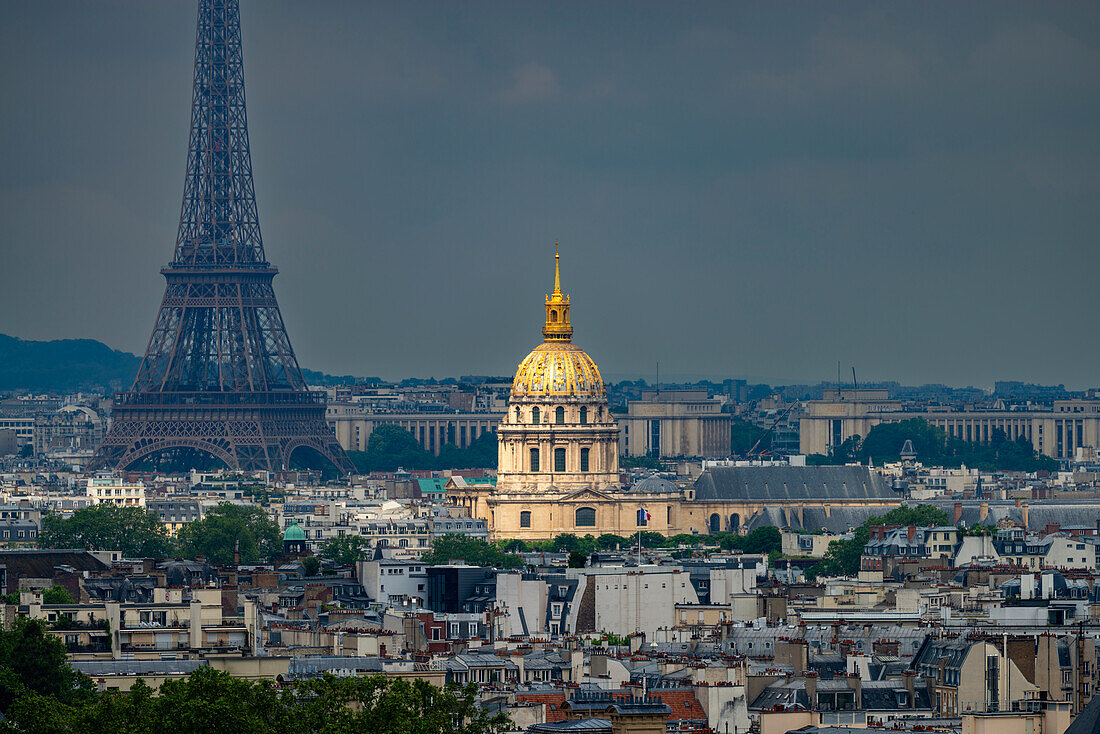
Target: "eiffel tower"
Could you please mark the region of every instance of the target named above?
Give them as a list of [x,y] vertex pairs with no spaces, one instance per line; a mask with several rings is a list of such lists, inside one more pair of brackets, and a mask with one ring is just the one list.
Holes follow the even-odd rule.
[[130,391],[116,396],[112,426],[89,468],[125,468],[146,457],[171,449],[191,449],[210,454],[234,470],[281,470],[289,467],[291,454],[301,447],[314,450],[344,474],[354,469],[325,420],[325,394],[308,390],[284,327],[271,282],[278,271],[265,258],[257,214],[247,128],[238,0],[199,0],[193,96],[186,179],[174,260],[161,271],[167,281],[165,294],[140,370]]

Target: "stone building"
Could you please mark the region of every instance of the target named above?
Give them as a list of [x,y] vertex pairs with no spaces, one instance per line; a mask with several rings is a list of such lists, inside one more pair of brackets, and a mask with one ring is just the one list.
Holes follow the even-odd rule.
[[642,391],[641,399],[629,401],[626,415],[618,416],[621,426],[620,449],[623,456],[694,457],[717,459],[730,456],[732,413],[722,412],[723,400],[709,397],[705,389],[660,389]]

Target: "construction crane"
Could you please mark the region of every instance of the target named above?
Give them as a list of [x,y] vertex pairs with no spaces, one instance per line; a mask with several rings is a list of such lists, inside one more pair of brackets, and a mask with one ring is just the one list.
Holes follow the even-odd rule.
[[[756,453],[757,449],[765,439],[770,436],[778,424],[788,416],[799,403],[795,400],[791,405],[781,412],[776,417],[763,434],[750,449],[747,453],[747,458],[751,458]],[[765,455],[771,451],[760,451],[760,455]]]

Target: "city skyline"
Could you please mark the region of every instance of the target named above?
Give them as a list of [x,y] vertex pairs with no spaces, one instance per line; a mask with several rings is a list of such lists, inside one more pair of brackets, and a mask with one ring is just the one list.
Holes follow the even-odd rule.
[[[1100,345],[1087,331],[1098,255],[1087,243],[1096,223],[1095,38],[1092,9],[1069,6],[1033,8],[1024,16],[994,5],[883,10],[855,4],[814,9],[776,30],[780,9],[700,6],[689,16],[651,5],[627,22],[616,8],[480,6],[459,11],[441,6],[332,6],[324,15],[287,3],[245,4],[244,45],[260,215],[270,260],[283,271],[275,286],[302,364],[328,373],[386,377],[506,373],[538,339],[542,294],[549,291],[553,240],[562,241],[562,285],[573,295],[577,340],[611,375],[644,374],[660,361],[662,374],[759,375],[790,382],[831,380],[839,359],[866,380],[989,386],[996,379],[1092,387]],[[119,4],[104,8],[11,6],[3,38],[8,105],[2,119],[0,214],[8,229],[0,278],[0,331],[31,339],[89,337],[140,355],[162,287],[155,271],[169,260],[177,215],[194,11],[192,5]]]

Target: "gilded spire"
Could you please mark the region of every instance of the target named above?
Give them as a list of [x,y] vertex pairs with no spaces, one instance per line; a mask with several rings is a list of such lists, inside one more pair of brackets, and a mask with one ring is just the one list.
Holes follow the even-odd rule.
[[559,246],[557,240],[555,243],[555,279],[554,290],[553,292],[555,296],[561,296],[559,259],[559,251],[558,253]]
[[546,297],[546,319],[543,331],[546,341],[565,342],[571,341],[573,331],[569,317],[570,301],[568,295],[562,295],[560,281],[560,256],[558,250],[558,243],[555,242],[555,277],[553,294]]

